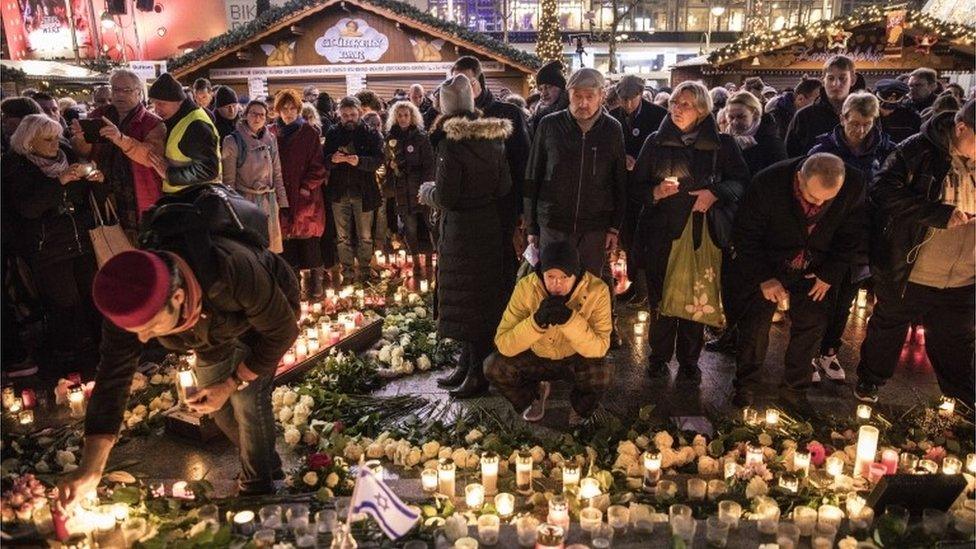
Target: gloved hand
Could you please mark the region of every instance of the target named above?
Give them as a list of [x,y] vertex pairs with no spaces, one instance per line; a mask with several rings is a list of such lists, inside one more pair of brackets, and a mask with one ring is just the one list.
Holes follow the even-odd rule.
[[549,309],[547,300],[543,300],[540,304],[538,310],[534,313],[533,317],[536,324],[540,327],[544,329],[549,327]]
[[436,188],[436,183],[432,181],[421,183],[418,193],[418,200],[420,204],[427,206],[434,206],[433,198],[433,194]]
[[572,314],[572,310],[568,307],[562,299],[554,300],[549,301],[548,310],[548,319],[551,325],[555,326],[565,324],[570,318]]

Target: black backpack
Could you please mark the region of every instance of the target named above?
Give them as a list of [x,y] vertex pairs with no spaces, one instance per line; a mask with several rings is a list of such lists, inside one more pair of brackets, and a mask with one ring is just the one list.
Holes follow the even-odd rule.
[[201,184],[190,186],[175,193],[162,196],[143,216],[138,237],[140,249],[166,250],[179,253],[186,258],[205,287],[216,281],[216,268],[213,253],[213,237],[224,237],[258,250],[267,250],[269,243],[267,213],[232,189],[222,184]]

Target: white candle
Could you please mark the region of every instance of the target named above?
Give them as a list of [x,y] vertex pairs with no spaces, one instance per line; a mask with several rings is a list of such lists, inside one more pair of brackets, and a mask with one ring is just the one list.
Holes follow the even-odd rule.
[[749,444],[747,449],[745,464],[747,467],[754,464],[759,465],[763,463],[763,451],[761,446],[750,445]]
[[308,354],[308,348],[306,343],[302,337],[295,343],[295,351],[294,353],[297,360],[302,360],[306,358]]
[[321,315],[323,309],[323,305],[321,302],[317,302],[313,304],[312,305],[312,310],[313,314]]
[[689,500],[698,501],[704,500],[707,492],[707,483],[704,479],[696,478],[690,478],[687,482],[687,492]]
[[429,291],[429,282],[426,280],[422,280],[421,279],[419,288],[421,293],[425,293]]
[[789,492],[794,493],[798,492],[799,486],[799,480],[797,476],[789,473],[784,473],[780,478],[778,483],[779,487]]
[[838,457],[832,456],[826,459],[825,467],[828,474],[835,478],[839,477],[843,473],[844,467],[844,462]]
[[805,450],[797,450],[794,454],[793,460],[794,470],[797,474],[808,475],[811,457],[809,452]]
[[19,412],[18,416],[18,420],[21,425],[33,425],[35,418],[33,409],[26,409]]
[[499,456],[493,452],[485,452],[480,459],[482,483],[486,495],[494,495],[497,491],[497,484],[499,461]]
[[188,488],[188,482],[184,481],[178,481],[173,484],[171,491],[172,497],[180,499],[193,499],[194,495],[192,491]]
[[943,460],[942,469],[942,473],[949,475],[955,475],[961,473],[962,464],[961,460],[953,456],[946,456]]
[[858,419],[863,420],[868,420],[871,418],[872,412],[871,406],[864,404],[862,404],[857,406],[856,414]]
[[438,467],[438,492],[449,497],[454,497],[455,493],[455,480],[456,468],[455,463],[450,458],[440,460]]
[[470,509],[476,510],[481,508],[484,504],[485,492],[484,486],[478,483],[474,483],[472,484],[468,484],[465,488],[465,502]]
[[953,415],[955,407],[955,399],[948,397],[943,396],[940,401],[938,408],[938,412],[940,416],[944,417],[948,417]]
[[422,487],[425,492],[433,492],[437,491],[438,485],[438,471],[431,468],[429,468],[424,470],[421,474]]
[[643,483],[645,488],[649,488],[654,486],[660,478],[662,461],[661,453],[648,451],[643,454],[643,470],[644,474]]
[[877,450],[879,435],[879,429],[870,425],[863,425],[859,430],[854,471],[854,477],[868,476],[870,466],[874,461]]
[[707,487],[707,495],[708,499],[714,501],[720,496],[725,494],[727,491],[727,486],[724,480],[716,479],[708,480]]
[[637,317],[638,321],[643,323],[648,321],[649,317],[649,313],[643,310],[638,312]]
[[320,348],[320,344],[318,339],[310,339],[308,343],[308,351],[311,356],[319,352]]
[[644,335],[645,331],[645,324],[641,323],[636,323],[634,326],[634,335],[638,337],[640,337]]
[[500,520],[498,516],[493,514],[486,514],[479,517],[477,521],[478,535],[484,545],[489,546],[494,546],[498,541],[500,529]]
[[929,474],[933,474],[937,473],[938,469],[938,465],[934,460],[923,459],[918,461],[917,468],[923,470]]
[[733,477],[736,473],[738,468],[738,464],[734,461],[729,461],[724,462],[724,478],[729,479]]
[[766,409],[765,420],[767,427],[775,427],[778,425],[780,417],[780,411],[774,408]]
[[549,511],[546,522],[562,527],[564,532],[569,532],[570,520],[568,508],[568,502],[564,496],[560,495],[553,495],[549,501]]
[[374,253],[376,260],[377,265],[382,266],[386,265],[385,264],[385,257],[384,253],[380,250],[378,250],[374,252]]
[[513,495],[509,493],[500,493],[494,497],[494,501],[496,510],[500,516],[507,517],[513,514],[514,512],[515,499]]
[[289,350],[283,355],[282,360],[283,365],[288,366],[293,366],[296,362],[296,356],[293,351]]
[[602,511],[599,509],[591,507],[587,507],[580,510],[579,514],[581,529],[587,532],[591,532],[597,528],[602,522]]
[[179,387],[178,388],[178,393],[183,401],[193,396],[196,392],[197,380],[193,369],[187,366],[186,368],[179,370],[177,374]]
[[759,420],[758,410],[757,409],[747,406],[742,409],[743,420],[746,424],[751,425],[756,425]]
[[971,453],[967,455],[966,462],[966,470],[970,473],[976,475],[976,453]]
[[861,512],[866,504],[866,500],[855,492],[852,492],[848,494],[845,506],[848,518],[853,519],[859,517]]
[[[71,417],[78,418],[85,416],[85,396],[83,387],[80,385],[73,385],[69,390],[68,399],[71,412]],[[19,410],[19,399],[15,399],[14,403]],[[15,411],[13,405],[11,411]]]
[[533,462],[531,454],[527,452],[519,452],[516,457],[516,481],[517,489],[521,492],[527,492],[531,491],[531,480],[532,476]]
[[825,505],[820,506],[818,509],[818,522],[822,524],[828,524],[832,526],[836,529],[838,529],[844,517],[844,512],[839,507],[832,505]]
[[581,469],[579,465],[575,463],[571,463],[567,461],[563,464],[562,475],[563,490],[564,492],[573,487],[578,487],[581,473]]
[[305,336],[307,340],[311,340],[318,339],[318,330],[316,326],[306,328],[306,334]]
[[591,477],[581,479],[580,484],[580,497],[584,499],[591,499],[599,496],[601,492],[598,480]]
[[255,515],[253,511],[249,510],[246,510],[233,514],[233,524],[238,533],[242,535],[248,536],[252,535],[255,528],[254,521]]

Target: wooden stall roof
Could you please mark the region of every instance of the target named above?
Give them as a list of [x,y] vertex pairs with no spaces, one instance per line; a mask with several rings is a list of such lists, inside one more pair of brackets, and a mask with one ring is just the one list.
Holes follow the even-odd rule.
[[204,68],[247,47],[272,34],[298,24],[303,20],[334,5],[350,5],[396,22],[472,51],[485,58],[505,64],[527,74],[533,74],[541,64],[539,58],[498,41],[484,34],[472,31],[454,23],[439,20],[407,4],[393,0],[292,0],[283,6],[271,9],[247,24],[211,39],[193,51],[168,61],[169,70],[178,78]]

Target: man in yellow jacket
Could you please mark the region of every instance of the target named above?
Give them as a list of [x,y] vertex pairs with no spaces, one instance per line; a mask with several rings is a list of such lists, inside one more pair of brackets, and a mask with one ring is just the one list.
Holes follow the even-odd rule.
[[612,325],[609,289],[603,281],[581,269],[577,248],[567,241],[553,241],[542,250],[539,270],[519,280],[495,335],[497,350],[485,361],[485,375],[528,421],[539,421],[545,415],[545,404],[550,392],[550,380],[565,379],[572,383],[570,425],[592,415],[610,384],[612,375],[611,365],[605,363],[604,358],[609,348]]

